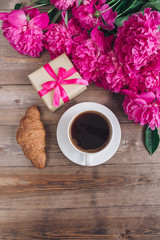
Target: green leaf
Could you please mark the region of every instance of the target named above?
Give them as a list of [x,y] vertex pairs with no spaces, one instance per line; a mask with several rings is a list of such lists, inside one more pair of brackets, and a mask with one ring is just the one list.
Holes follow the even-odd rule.
[[50,0],[40,0],[36,1],[36,4],[39,4],[37,5],[42,4],[50,4]]
[[128,17],[130,16],[122,16],[117,18],[116,19],[115,24],[118,26],[122,26],[124,21],[128,20]]
[[122,26],[124,21],[128,20],[129,16],[134,13],[139,12],[143,5],[144,5],[144,1],[140,1],[142,0],[135,2],[133,6],[127,10],[125,10],[125,12],[119,14],[119,15],[121,14],[121,16],[120,16],[116,18],[116,22],[115,22],[117,26]]
[[127,1],[129,0],[125,0],[121,1],[118,5],[118,7],[116,4],[116,8],[115,6],[114,11],[117,11],[119,15],[121,13],[122,13],[132,6],[137,2],[137,0],[133,0]]
[[137,4],[137,0],[133,0],[129,2],[130,4],[129,5],[127,4],[126,3],[125,8],[121,9],[121,13],[119,10],[118,12],[118,14],[119,12],[118,17],[123,15],[127,15],[128,13],[132,14],[130,13],[135,13],[135,7]]
[[65,23],[67,27],[68,24],[68,11],[66,10],[65,19]]
[[[128,16],[128,17],[134,13],[139,12],[144,10],[144,8],[149,7],[153,9],[155,9],[151,4],[149,1],[150,0],[133,0],[128,2],[130,3],[124,6],[123,0],[122,3],[118,6],[116,7],[118,8],[114,10],[118,11],[118,17],[116,18],[124,16]],[[123,9],[122,7],[121,5],[123,5]]]
[[159,10],[155,8],[153,3],[153,5],[152,6],[152,2],[149,2],[145,4],[141,7],[140,11],[144,12],[144,9],[147,8],[151,8],[153,10]]
[[51,23],[55,23],[61,15],[61,12],[63,11],[58,11],[54,16],[50,22]]
[[78,7],[82,4],[83,0],[79,0],[78,3]]
[[50,20],[51,21],[57,12],[58,10],[55,8],[51,11],[52,10],[48,11],[48,15]]
[[160,0],[149,0],[149,2],[154,3],[160,3]]
[[151,155],[155,152],[158,147],[160,140],[158,132],[158,130],[156,127],[155,130],[150,130],[152,129],[148,127],[150,126],[148,126],[145,132],[145,145],[147,149]]
[[152,1],[151,4],[152,7],[157,10],[160,11],[160,1]]
[[110,0],[112,1],[107,1],[107,4],[110,6],[116,3],[118,1],[116,0]]
[[142,11],[146,8],[152,8],[152,10],[155,10],[160,11],[160,0],[148,0],[142,7],[140,10]]
[[29,15],[25,16],[27,17],[27,22],[31,21],[30,20],[30,19]]
[[14,10],[19,10],[21,8],[22,4],[23,3],[19,3],[15,5]]
[[145,4],[144,1],[140,1],[142,0],[135,2],[131,8],[126,12],[128,13],[132,13],[139,12],[140,8]]
[[113,10],[119,13],[118,14],[122,13],[125,9],[125,5],[123,0],[118,6],[117,5],[115,9]]

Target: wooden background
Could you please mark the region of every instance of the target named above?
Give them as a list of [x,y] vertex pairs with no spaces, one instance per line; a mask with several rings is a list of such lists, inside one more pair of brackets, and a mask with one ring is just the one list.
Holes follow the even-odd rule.
[[[18,54],[9,44],[3,36],[1,30],[0,37],[0,240],[6,239],[9,240],[56,239],[57,240],[62,239],[115,240],[121,239],[152,240],[160,240],[160,150],[159,148],[153,156],[149,155],[143,143],[144,133],[144,128],[129,121],[125,115],[121,106],[123,98],[92,85],[83,93],[63,106],[53,114],[46,108],[36,92],[30,84],[27,75],[35,70],[50,60],[49,54],[45,51],[40,58],[31,58]],[[109,161],[102,165],[95,167],[83,167],[76,165],[68,160],[61,152],[57,144],[56,137],[56,129],[58,121],[64,112],[70,107],[77,103],[86,101],[95,101],[109,107],[117,116],[120,122],[122,131],[122,138],[120,146],[117,152]],[[42,170],[35,169],[22,153],[21,148],[17,145],[15,136],[19,123],[20,119],[25,113],[27,108],[34,104],[38,105],[41,113],[41,118],[44,124],[46,131],[46,143],[47,161],[46,168]],[[0,0],[0,11],[9,11],[15,6],[16,0]]]

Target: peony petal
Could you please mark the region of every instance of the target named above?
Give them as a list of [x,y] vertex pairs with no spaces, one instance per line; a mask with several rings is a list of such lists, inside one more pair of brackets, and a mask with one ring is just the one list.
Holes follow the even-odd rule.
[[111,50],[113,42],[114,42],[115,38],[115,36],[113,35],[108,36],[110,37],[106,37],[106,46],[107,50]]
[[78,22],[77,21],[74,17],[70,19],[68,23],[67,28],[68,32],[73,36],[75,35],[79,36],[81,32],[81,28],[78,26]]
[[26,15],[27,15],[31,18],[33,18],[39,15],[40,15],[40,13],[38,9],[36,8],[29,9],[33,6],[29,6],[22,9],[24,10],[24,11]]
[[11,11],[9,15],[8,16],[8,22],[9,22],[11,26],[13,26],[17,28],[27,25],[27,18],[23,10],[21,9],[19,10],[15,10]]
[[100,5],[101,5],[105,4],[106,0],[99,0],[98,3]]
[[129,88],[131,88],[132,90],[136,90],[138,85],[138,79],[136,78],[132,78],[130,79]]
[[43,13],[35,17],[30,20],[28,25],[31,29],[31,27],[35,27],[35,26],[43,30],[45,30],[47,27],[49,23],[49,18],[47,13]]
[[91,39],[97,43],[97,46],[99,50],[104,51],[105,51],[106,47],[106,43],[104,33],[102,31],[98,30],[98,27],[95,27],[91,32]]
[[160,87],[155,87],[154,89],[156,93],[156,97],[157,97],[159,101],[160,99]]
[[91,39],[94,41],[96,41],[97,37],[98,27],[97,27],[93,28],[93,30],[91,32]]
[[142,99],[141,99],[138,98],[133,101],[136,103],[142,105],[146,105],[146,101]]
[[87,7],[86,5],[86,11],[88,11],[88,13],[93,14],[94,12],[94,3],[90,3]]
[[61,16],[64,22],[65,22],[66,11],[62,11],[61,14]]
[[150,103],[154,101],[156,97],[154,93],[152,92],[144,92],[146,93],[142,93],[138,96],[141,96],[139,97],[146,101],[146,103]]
[[120,93],[126,95],[127,95],[131,98],[135,98],[137,96],[136,92],[131,91],[133,90],[126,89],[122,89]]
[[141,117],[141,125],[143,125],[147,123],[149,123],[148,120],[148,118],[150,114],[150,109],[146,107],[143,109],[143,111]]
[[[72,7],[75,3],[75,0],[51,0],[51,4],[54,4],[57,9],[62,10],[63,10],[63,11],[68,9]],[[78,0],[77,3],[78,5]]]
[[104,4],[100,9],[99,11],[102,12],[102,16],[107,25],[107,27],[103,22],[102,20],[101,23],[101,27],[107,30],[111,30],[115,28],[114,23],[117,16],[118,15],[117,12],[113,12],[112,8],[110,8],[108,4]]
[[140,107],[138,108],[136,108],[133,113],[133,116],[135,120],[135,122],[140,122],[143,109]]
[[8,19],[8,17],[9,13],[2,12],[4,13],[0,13],[0,19],[4,21],[7,21]]

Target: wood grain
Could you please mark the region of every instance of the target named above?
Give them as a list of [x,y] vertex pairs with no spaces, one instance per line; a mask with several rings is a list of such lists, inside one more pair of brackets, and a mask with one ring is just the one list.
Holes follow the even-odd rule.
[[129,166],[122,167],[118,166],[107,166],[92,168],[85,168],[76,166],[67,168],[63,167],[45,168],[40,174],[38,170],[31,168],[29,173],[26,168],[13,168],[11,172],[9,168],[3,168],[0,172],[1,177],[0,188],[1,193],[0,200],[0,213],[1,217],[0,222],[0,232],[3,232],[4,239],[13,239],[13,234],[15,234],[15,239],[107,239],[158,239],[160,235],[158,222],[160,218],[159,194],[157,194],[157,189],[160,179],[159,172],[156,166],[144,164],[143,166],[136,165],[133,169]]
[[[111,164],[115,165],[128,164],[153,163],[160,163],[160,158],[158,157],[160,153],[160,149],[158,149],[154,155],[150,156],[146,150],[142,141],[143,137],[143,133],[141,130],[141,126],[138,126],[130,124],[121,124],[122,132],[122,137],[120,145],[116,154],[105,164]],[[32,166],[30,162],[24,156],[22,151],[20,147],[16,142],[16,131],[19,126],[0,126],[0,157],[1,161],[0,162],[0,166]],[[74,165],[74,163],[71,163],[62,153],[57,145],[56,134],[57,122],[53,125],[45,125],[46,135],[46,144],[47,162],[47,166]]]
[[[0,240],[77,240],[156,240],[160,240],[160,147],[151,157],[146,150],[144,144],[144,132],[145,128],[135,124],[127,118],[122,108],[123,96],[106,91],[91,84],[88,89],[53,113],[48,110],[30,83],[27,76],[50,60],[49,52],[44,51],[39,58],[31,58],[17,53],[3,36],[2,30],[0,30]],[[59,119],[65,111],[75,104],[87,101],[91,101],[100,103],[110,108],[120,121],[122,132],[122,137],[120,145],[115,155],[102,165],[94,167],[81,167],[68,160],[59,149],[56,138],[56,130]],[[46,146],[47,160],[46,167],[42,170],[35,169],[29,160],[24,157],[21,149],[16,142],[16,132],[20,120],[25,113],[27,108],[34,104],[38,105],[46,132]],[[10,11],[19,0],[1,0],[0,12]],[[31,1],[27,0],[24,5]],[[45,11],[45,6],[41,11]]]
[[[159,205],[160,192],[157,192],[156,186],[158,188],[160,180],[159,171],[156,165],[151,166],[150,164],[134,165],[134,168],[127,164],[121,166],[107,165],[103,166],[103,169],[99,166],[92,168],[83,167],[72,165],[68,167],[64,166],[47,167],[40,171],[32,167],[28,168],[20,167],[15,168],[3,167],[0,171],[1,176],[0,185],[0,189],[1,193],[0,198],[0,205],[3,209],[7,209],[9,202],[12,203],[10,208],[19,209],[23,209],[24,207],[29,210],[36,208],[38,209],[53,208],[71,208],[110,207],[120,207],[144,206]],[[52,201],[54,202],[53,206],[49,206]],[[145,215],[146,210],[140,214]],[[39,199],[39,203],[36,207],[37,201]],[[28,204],[32,201],[31,205]]]
[[0,59],[0,64],[1,80],[0,84],[30,84],[27,76],[42,66],[50,60],[49,52],[45,51],[42,53],[40,58],[31,58],[17,53],[15,49],[14,50],[3,36],[3,40],[0,46],[0,50],[1,54]]
[[[123,96],[113,94],[101,88],[95,87],[97,86],[92,85],[85,91],[79,95],[75,98],[68,102],[60,108],[54,113],[50,112],[46,107],[36,91],[34,89],[32,85],[15,85],[17,86],[11,85],[0,86],[0,108],[3,118],[0,118],[0,125],[18,125],[20,119],[24,114],[28,107],[34,104],[38,105],[40,109],[42,121],[46,124],[50,124],[57,123],[60,118],[65,111],[72,106],[80,102],[91,102],[95,101],[108,107],[115,113],[121,123],[130,123],[127,118],[127,117],[124,113],[122,106]],[[29,81],[27,78],[27,84]]]
[[[43,239],[68,239],[72,240],[77,239],[83,240],[84,239],[89,239],[116,240],[123,239],[144,240],[159,239],[160,236],[159,225],[160,218],[156,216],[154,217],[150,216],[146,217],[139,215],[143,210],[141,207],[139,210],[138,218],[133,216],[129,219],[126,218],[127,214],[132,212],[131,208],[124,208],[124,210],[116,209],[106,209],[100,208],[87,210],[82,208],[77,210],[73,209],[65,209],[61,210],[57,209],[55,210],[48,208],[50,209],[35,211],[19,210],[18,215],[16,211],[0,211],[3,218],[8,212],[8,218],[2,223],[0,227],[0,231],[2,230],[4,234],[1,235],[2,239],[16,240]],[[155,208],[151,208],[148,212],[149,214],[155,210]],[[113,216],[118,214],[120,216],[116,217]],[[15,222],[15,213],[17,217]],[[109,211],[111,214],[108,215]],[[126,213],[124,217],[124,212]]]
[[[23,3],[23,4],[22,8],[24,5],[24,7],[28,5],[28,4],[32,2],[32,0],[25,0],[23,1],[19,0],[15,0],[9,1],[11,0],[1,0],[1,4],[0,8],[2,11],[6,10],[10,11],[14,9],[14,6],[18,3]],[[47,6],[43,6],[42,8],[41,6],[41,9],[45,9],[46,7]]]

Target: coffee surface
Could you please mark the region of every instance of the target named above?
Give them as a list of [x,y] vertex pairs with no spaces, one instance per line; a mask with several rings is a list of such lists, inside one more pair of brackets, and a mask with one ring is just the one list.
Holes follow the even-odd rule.
[[71,126],[71,140],[73,144],[81,150],[83,151],[90,152],[96,152],[100,150],[107,144],[109,136],[109,126],[107,120],[107,119],[98,113],[94,112],[84,112],[76,117],[73,121],[72,125]]

